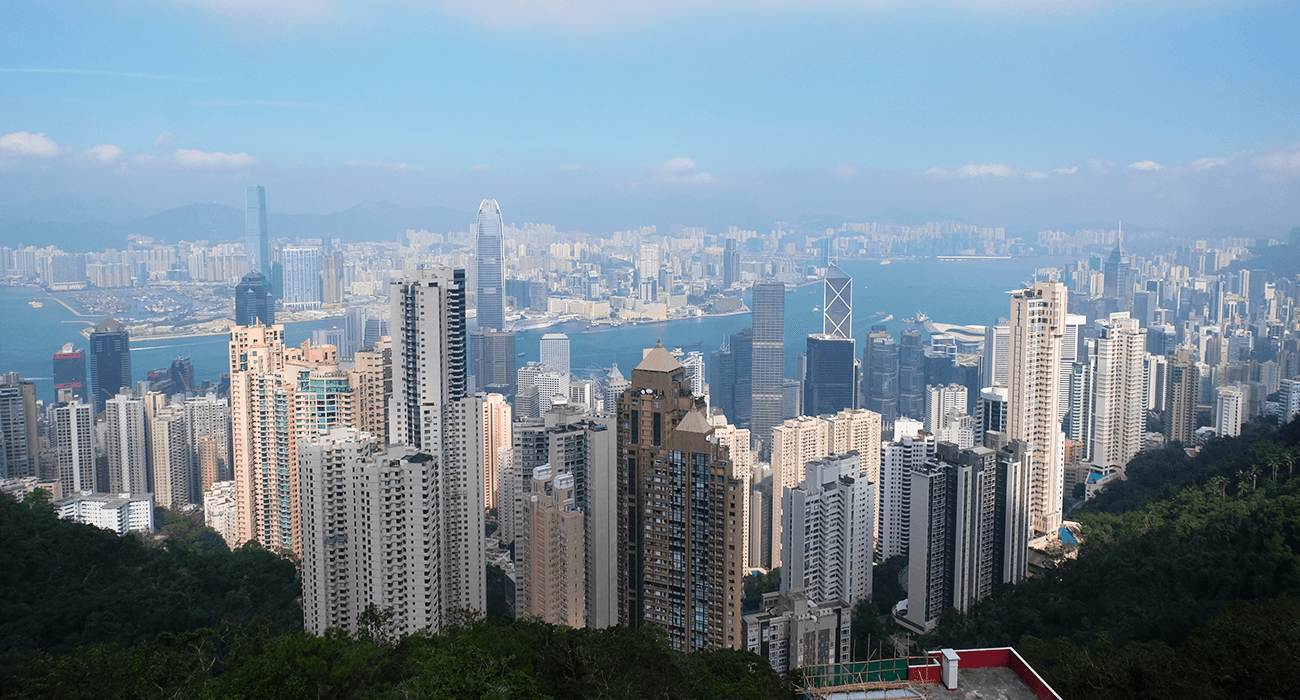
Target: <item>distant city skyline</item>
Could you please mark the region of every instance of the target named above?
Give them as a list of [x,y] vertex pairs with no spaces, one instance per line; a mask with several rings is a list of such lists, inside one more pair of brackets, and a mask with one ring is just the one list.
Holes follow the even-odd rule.
[[1227,226],[1290,228],[1299,217],[1300,134],[1292,117],[1300,107],[1289,71],[1300,59],[1292,34],[1300,9],[1281,2],[1088,2],[1040,13],[1015,2],[951,2],[915,7],[873,2],[765,3],[757,10],[732,3],[567,5],[545,13],[524,5],[484,9],[441,3],[165,2],[106,6],[72,0],[10,7],[0,43],[0,91],[7,117],[0,135],[0,171],[8,176],[0,206],[50,198],[135,202],[154,209],[231,199],[231,188],[256,181],[274,190],[271,213],[333,212],[372,200],[468,209],[487,196],[502,202],[554,204],[596,197],[734,196],[756,202],[780,220],[833,214],[850,220],[882,209],[936,210],[1006,226],[1048,226],[1113,218],[1190,234]]

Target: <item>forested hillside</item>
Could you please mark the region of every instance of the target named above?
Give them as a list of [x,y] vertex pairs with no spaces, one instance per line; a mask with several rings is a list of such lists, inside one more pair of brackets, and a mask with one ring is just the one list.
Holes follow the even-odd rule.
[[302,629],[302,613],[297,601],[301,590],[293,563],[251,544],[231,552],[213,531],[182,532],[159,543],[147,543],[134,533],[123,536],[88,525],[58,519],[45,500],[34,495],[22,503],[0,496],[0,651],[41,649],[54,653],[70,651],[84,644],[109,643],[129,645],[148,640],[163,632],[177,633],[205,627],[219,629],[225,623],[240,627],[262,615],[274,631]]
[[[1300,480],[1292,477],[1300,459],[1300,421],[1278,429],[1255,423],[1242,437],[1214,440],[1192,459],[1178,447],[1143,455],[1129,466],[1129,480],[1112,485],[1087,510],[1073,516],[1083,524],[1084,542],[1075,560],[1065,560],[1049,575],[1000,589],[965,615],[951,610],[920,644],[926,648],[1015,645],[1066,698],[1139,697],[1237,697],[1242,683],[1250,683],[1258,697],[1288,697],[1300,691],[1300,540]],[[1231,665],[1239,672],[1220,676]]]

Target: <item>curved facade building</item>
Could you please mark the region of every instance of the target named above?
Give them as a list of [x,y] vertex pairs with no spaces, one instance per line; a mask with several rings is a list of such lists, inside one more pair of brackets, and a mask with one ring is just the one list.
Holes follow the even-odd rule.
[[497,201],[492,199],[484,199],[480,206],[476,223],[477,283],[477,307],[478,329],[504,330],[504,252],[503,221]]

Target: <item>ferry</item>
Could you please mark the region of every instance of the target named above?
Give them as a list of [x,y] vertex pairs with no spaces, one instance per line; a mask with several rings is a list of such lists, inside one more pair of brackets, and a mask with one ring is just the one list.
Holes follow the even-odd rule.
[[29,305],[33,308],[43,308],[44,302],[34,300],[29,302]]
[[888,259],[885,259],[880,261],[880,265],[887,265],[891,264],[892,261]]

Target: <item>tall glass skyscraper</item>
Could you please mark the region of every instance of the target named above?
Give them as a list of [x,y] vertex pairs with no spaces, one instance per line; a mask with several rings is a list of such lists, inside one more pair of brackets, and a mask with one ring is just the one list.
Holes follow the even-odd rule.
[[503,264],[504,252],[503,221],[497,201],[492,199],[484,199],[480,205],[476,225],[477,261],[477,309],[478,327],[483,329],[504,330],[504,271]]
[[132,387],[132,377],[130,359],[129,335],[122,323],[115,319],[109,318],[97,325],[90,336],[90,366],[93,395],[92,404],[96,413],[105,411],[105,402],[117,395],[119,389]]
[[824,305],[823,334],[844,338],[852,338],[852,277],[835,265],[831,265],[827,270],[824,280]]
[[271,275],[265,196],[265,186],[247,186],[246,191],[245,222],[245,247],[249,271],[259,271],[269,279]]
[[753,314],[752,398],[752,438],[768,445],[770,441],[772,428],[782,423],[784,403],[783,385],[784,351],[784,317],[785,285],[781,282],[761,282],[754,285],[752,291]]

